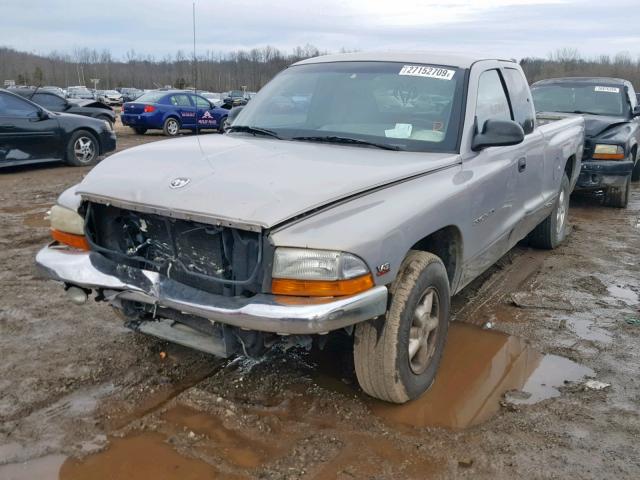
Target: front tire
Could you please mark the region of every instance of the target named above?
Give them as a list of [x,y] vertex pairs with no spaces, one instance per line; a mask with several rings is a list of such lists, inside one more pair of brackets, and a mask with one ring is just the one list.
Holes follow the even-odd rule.
[[225,133],[230,126],[227,115],[221,119],[218,132],[222,134]]
[[179,134],[180,128],[180,124],[177,119],[173,117],[168,117],[165,121],[163,125],[163,131],[165,136],[175,137]]
[[135,133],[136,134],[141,135],[145,134],[147,130],[146,128],[138,127],[132,127]]
[[404,403],[419,396],[427,390],[433,382],[443,353],[449,323],[450,289],[446,270],[440,258],[430,253],[411,250],[403,262],[398,276],[390,288],[391,301],[385,317],[361,323],[356,326],[354,344],[354,359],[357,378],[362,389],[369,395],[382,400],[395,403]]
[[531,246],[544,249],[554,249],[563,241],[566,235],[566,231],[568,216],[570,189],[570,182],[565,172],[562,179],[561,187],[553,209],[547,218],[538,225],[529,235],[529,242]]
[[99,154],[99,145],[95,136],[91,133],[85,130],[80,130],[73,133],[67,145],[66,154],[66,159],[67,163],[73,166],[88,166],[95,165],[97,162]]
[[630,190],[631,174],[624,178],[624,184],[619,187],[610,187],[605,191],[605,195],[603,205],[616,208],[625,208],[627,207],[630,194]]

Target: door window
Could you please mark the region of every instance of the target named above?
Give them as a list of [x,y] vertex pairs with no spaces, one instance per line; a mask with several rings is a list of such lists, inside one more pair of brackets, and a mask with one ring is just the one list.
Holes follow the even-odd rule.
[[515,121],[521,125],[526,135],[533,131],[535,123],[535,113],[528,85],[525,80],[523,75],[518,70],[511,68],[504,69],[506,83],[511,101]]
[[64,99],[58,96],[53,94],[42,93],[38,93],[33,96],[32,101],[48,109],[61,110],[63,109],[66,103]]
[[203,98],[198,96],[194,96],[196,107],[201,108],[209,109],[212,107],[211,106],[210,102]]
[[500,76],[497,70],[489,70],[482,73],[479,80],[476,109],[477,129],[482,132],[484,127],[485,122],[489,119],[500,120],[511,120],[511,114],[509,105]]
[[171,97],[171,101],[172,105],[182,107],[191,107],[192,105],[188,95],[184,94],[180,94],[176,95],[172,95]]
[[30,103],[12,95],[4,94],[0,94],[0,116],[25,117],[33,117],[37,115],[38,109]]

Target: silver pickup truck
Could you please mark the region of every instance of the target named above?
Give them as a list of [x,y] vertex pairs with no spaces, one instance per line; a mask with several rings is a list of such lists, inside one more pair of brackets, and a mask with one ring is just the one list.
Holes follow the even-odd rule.
[[164,141],[126,150],[103,161],[79,184],[64,192],[50,213],[53,242],[38,253],[36,262],[48,276],[63,283],[71,300],[82,305],[91,294],[117,308],[135,330],[218,355],[256,355],[280,340],[307,345],[334,330],[353,336],[356,375],[363,390],[374,397],[399,404],[422,394],[434,379],[447,338],[450,298],[526,236],[535,247],[552,248],[564,240],[569,199],[580,168],[585,125],[581,117],[536,120],[529,88],[518,63],[498,59],[421,53],[375,54],[356,53],[315,58],[294,64],[275,77],[236,117],[228,133]]

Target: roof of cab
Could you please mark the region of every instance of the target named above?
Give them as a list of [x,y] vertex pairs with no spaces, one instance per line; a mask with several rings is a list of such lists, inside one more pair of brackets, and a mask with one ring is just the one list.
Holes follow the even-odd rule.
[[474,63],[484,60],[495,60],[513,62],[515,61],[511,59],[501,59],[487,55],[463,53],[433,52],[408,51],[404,52],[362,52],[338,54],[319,56],[297,62],[292,65],[299,65],[321,63],[355,61],[373,61],[386,62],[415,63],[457,67],[460,68],[470,68]]
[[546,79],[535,82],[532,86],[535,85],[554,84],[559,83],[581,83],[590,84],[597,83],[602,84],[621,85],[625,85],[631,83],[624,79],[608,77],[559,77],[557,78]]

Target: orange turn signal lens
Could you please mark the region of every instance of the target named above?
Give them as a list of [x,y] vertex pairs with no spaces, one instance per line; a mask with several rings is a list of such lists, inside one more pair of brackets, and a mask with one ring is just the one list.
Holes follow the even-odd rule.
[[609,154],[603,153],[594,153],[592,156],[593,159],[608,160],[623,160],[626,156],[622,153]]
[[67,245],[74,248],[87,251],[90,250],[90,246],[85,236],[73,234],[54,229],[51,229],[51,234],[52,238],[60,243]]
[[319,297],[328,297],[352,295],[369,289],[374,286],[372,275],[368,274],[351,279],[331,281],[309,280],[299,280],[274,278],[272,281],[272,293],[279,295],[308,296]]

